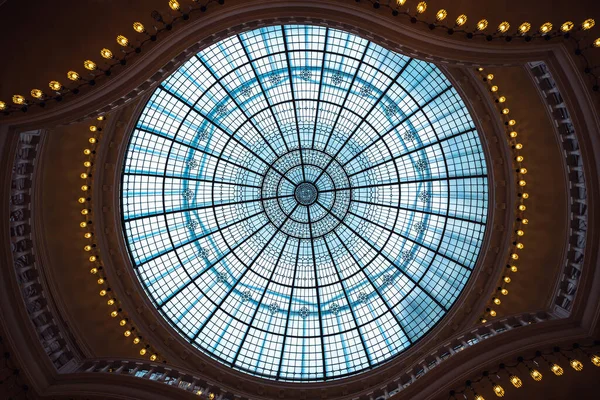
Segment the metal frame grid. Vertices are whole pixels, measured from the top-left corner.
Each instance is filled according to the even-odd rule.
[[[462,100],[435,65],[397,54],[350,33],[318,26],[272,26],[230,37],[198,53],[157,88],[139,118],[128,147],[122,182],[123,229],[137,276],[158,310],[181,335],[201,351],[231,367],[264,378],[288,381],[319,381],[343,377],[376,367],[413,345],[441,319],[462,291],[476,262],[484,235],[488,203],[486,163],[476,128]]]

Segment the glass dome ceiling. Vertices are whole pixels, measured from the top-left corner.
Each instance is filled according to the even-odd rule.
[[[206,354],[231,367],[264,378],[289,381],[319,381],[347,376],[379,366],[417,342],[445,315],[463,289],[475,265],[484,235],[488,203],[486,163],[476,128],[460,96],[436,66],[398,54],[352,34],[338,30],[314,26],[273,26],[230,37],[198,53],[156,88],[137,122],[127,151],[122,180],[122,208],[124,233],[137,276],[157,309],[178,333]]]

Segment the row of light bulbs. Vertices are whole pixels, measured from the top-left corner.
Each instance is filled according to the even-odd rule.
[[[493,83],[494,75],[489,73],[485,74],[483,68],[476,69],[482,76],[484,81],[488,83],[490,92],[500,107],[502,117],[506,120],[505,124],[508,135],[507,140],[516,154],[514,160],[517,166],[515,170],[517,177],[517,192],[520,199],[517,209],[517,215],[519,215],[515,222],[515,239],[512,245],[509,261],[506,266],[507,270],[503,277],[500,285],[497,290],[500,295],[507,296],[509,292],[506,286],[512,281],[510,274],[518,272],[518,267],[514,264],[519,258],[518,251],[523,250],[525,246],[521,241],[525,234],[524,227],[529,224],[529,220],[522,215],[527,208],[523,201],[530,198],[529,193],[523,191],[527,183],[524,178],[528,171],[523,165],[524,158],[520,153],[524,146],[517,141],[518,133],[515,127],[517,123],[516,120],[509,117],[510,109],[504,105],[508,99],[503,95],[499,95],[499,87]],[[486,323],[488,317],[497,317],[497,311],[492,307],[500,305],[502,301],[498,295],[494,295],[491,300],[491,304],[480,318],[480,323]]]
[[[69,70],[66,78],[73,82],[84,81],[91,85],[95,84],[94,79],[84,79],[77,71]],[[104,70],[100,69],[96,62],[88,59],[84,61],[83,65],[85,69],[91,72],[98,70],[103,71],[106,76],[110,75],[110,69]],[[130,44],[129,39],[123,35],[117,35],[116,40],[117,44],[124,48],[132,48],[137,53],[142,52],[140,47],[133,48]],[[181,3],[177,0],[169,0],[168,4],[171,10],[181,13],[185,20],[190,17],[181,10]],[[30,91],[31,98],[41,102],[48,97],[41,89],[35,88]],[[152,40],[156,40],[156,36],[148,34],[144,25],[140,22],[133,22],[133,28],[136,33],[150,35]],[[28,106],[28,101],[23,95],[14,94],[11,101],[17,106]],[[49,88],[59,96],[64,87],[58,80],[52,80],[49,84]],[[567,34],[575,28],[575,22],[567,21],[559,26],[562,33]],[[542,35],[546,35],[552,31],[554,27],[552,23],[546,22],[539,27],[538,32]],[[531,31],[531,23],[523,22],[517,29],[519,35],[524,35]],[[504,34],[509,31],[511,25],[508,21],[504,21],[497,26],[497,33]],[[99,51],[102,58],[109,61],[114,59],[114,54],[110,49],[104,48]],[[595,23],[594,19],[587,19],[578,26],[582,30],[588,30],[594,27]],[[456,18],[454,28],[464,26],[468,19],[467,15],[461,14]],[[443,22],[449,15],[445,9],[440,9],[436,14],[436,22]],[[476,30],[481,32],[487,29],[489,24],[485,18],[476,23]],[[427,9],[427,2],[421,0],[416,7],[416,13],[423,14]],[[6,110],[8,106],[6,102],[0,100],[0,111]],[[408,0],[396,0],[397,6],[404,6]],[[593,41],[593,47],[600,47],[600,37]],[[380,4],[377,0],[373,4],[378,8]],[[122,59],[120,63],[125,66],[126,60]],[[218,0],[218,4],[224,4],[224,0]],[[202,6],[200,10],[206,10],[206,6]],[[394,10],[396,16],[398,11]],[[191,0],[197,3],[198,0]],[[127,50],[123,50],[127,55]],[[78,92],[78,88],[73,90]]]
[[[543,354],[539,350],[531,360],[534,365],[530,365],[522,356],[517,359],[517,364],[509,367],[517,371],[517,367],[522,363],[528,370],[529,376],[536,382],[542,381],[543,375],[538,368],[540,364],[536,359],[541,359],[544,363],[548,365],[550,371],[556,376],[562,376],[565,370],[558,363],[558,361],[551,361]],[[512,386],[517,389],[523,387],[523,380],[515,373],[509,372],[507,366],[500,364],[498,369],[495,374],[498,380],[501,380],[500,371],[505,371],[509,381]],[[567,359],[569,365],[574,371],[579,372],[583,370],[584,364],[577,359],[566,356],[559,347],[554,347],[552,354],[555,354],[558,360],[561,356]],[[506,391],[499,383],[490,378],[490,372],[484,372],[480,381],[485,379],[489,381],[492,387],[492,392],[498,397],[504,397]],[[600,356],[583,350],[578,344],[574,344],[572,352],[580,351],[586,355],[594,366],[600,367]],[[467,390],[472,392],[473,396],[473,400],[485,400],[484,396],[476,392],[471,381],[467,381],[465,387],[461,392],[467,398],[465,394]],[[450,398],[455,399],[456,391],[452,390],[450,393]]]
[[[78,198],[78,203],[85,205],[85,208],[81,209],[81,215],[86,219],[78,225],[87,231],[82,236],[89,241],[83,248],[92,266],[89,272],[95,277],[97,277],[97,284],[101,286],[99,293],[102,298],[110,297],[107,301],[107,305],[112,309],[109,314],[111,318],[115,318],[120,317],[118,325],[126,330],[122,334],[127,338],[133,337],[132,341],[134,345],[139,345],[142,341],[142,337],[136,332],[136,328],[130,324],[128,318],[125,317],[122,309],[118,308],[117,299],[109,295],[112,289],[107,286],[106,278],[101,275],[102,267],[99,258],[95,253],[96,244],[92,243],[94,234],[91,228],[92,222],[90,218],[91,210],[89,207],[91,200],[90,196],[93,166],[93,158],[96,152],[93,149],[98,142],[100,134],[102,121],[106,121],[106,116],[100,116],[96,118],[100,123],[89,126],[89,130],[92,134],[88,141],[91,146],[87,147],[83,150],[84,155],[88,157],[83,164],[85,171],[80,174],[80,178],[84,180],[84,184],[80,187],[84,195]],[[151,346],[148,344],[142,344],[143,347],[138,351],[141,356],[149,355],[150,361],[158,361],[158,355],[150,350]]]

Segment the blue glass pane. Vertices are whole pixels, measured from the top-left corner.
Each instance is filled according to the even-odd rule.
[[[137,276],[160,313],[188,341],[208,355],[233,368],[265,378],[289,381],[317,381],[340,378],[373,368],[393,358],[424,336],[448,311],[462,291],[476,263],[484,236],[488,204],[488,186],[486,164],[477,130],[461,98],[437,66],[397,54],[347,32],[314,26],[273,26],[230,37],[198,53],[163,82],[148,101],[134,129],[126,156],[122,185],[124,232]]]

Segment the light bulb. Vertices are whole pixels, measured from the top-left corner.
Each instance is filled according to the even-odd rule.
[[[494,75],[493,74],[489,74],[485,77],[489,80],[490,80],[490,81],[494,79]]]
[[[80,176],[82,179],[87,179],[88,175],[87,173],[81,173]]]
[[[530,29],[531,28],[531,24],[527,22],[525,22],[521,24],[518,29],[519,31],[519,33],[523,34],[527,33]]]
[[[97,282],[99,285],[104,284],[105,280],[103,278],[99,278],[97,281]]]
[[[91,232],[88,232],[84,234],[84,237],[87,239],[91,238],[93,235]]]
[[[86,155],[90,155],[91,154],[91,150],[89,149],[84,149],[83,153]]]
[[[84,246],[84,251],[87,251],[88,252],[92,250],[92,246],[88,245]]]
[[[89,139],[89,143],[94,144],[97,142],[97,139],[93,137],[92,137],[90,138]]]
[[[539,31],[540,33],[545,34],[551,31],[553,27],[552,23],[548,22],[546,22],[540,26]]]
[[[125,326],[127,322],[127,320],[126,319],[122,319],[121,321],[120,319],[119,325],[121,326]]]
[[[83,185],[82,187],[81,185],[81,190],[84,191],[85,191],[89,190],[89,186],[87,185]]]
[[[518,156],[514,159],[518,162],[522,162],[524,159],[524,157],[522,156]]]
[[[98,270],[96,267],[94,267],[90,269],[90,273],[93,274],[97,274]]]
[[[480,67],[478,69],[479,73],[480,72],[484,70],[484,68]]]
[[[493,86],[492,86],[490,90],[493,92],[497,92],[499,88],[497,88],[499,87],[495,85]]]
[[[509,378],[509,379],[511,383],[515,388],[519,388],[522,386],[522,382],[520,378],[519,377],[515,375],[511,375]]]
[[[530,368],[530,376],[536,381],[541,381],[543,377],[543,376],[538,370]]]
[[[128,46],[129,42],[127,38],[125,36],[121,35],[117,36],[116,40],[118,44],[124,47]]]
[[[61,90],[62,88],[62,86],[60,82],[56,81],[50,81],[49,84],[49,86],[52,90],[57,91]]]
[[[113,57],[113,52],[106,48],[103,48],[100,52],[101,56],[106,59],[112,59]]]
[[[493,390],[496,396],[499,397],[503,397],[505,393],[504,389],[500,385],[496,384],[493,386]]]
[[[523,243],[517,243],[516,246],[518,249],[523,249],[524,247]]]
[[[42,98],[44,94],[43,93],[40,89],[32,89],[30,93],[32,97],[37,98],[35,99],[40,99]]]
[[[209,400],[213,400],[215,398],[215,394],[213,393],[209,393],[209,397],[208,395]]]
[[[118,313],[115,309],[114,312],[113,310],[110,314],[110,316],[113,318],[117,317]]]
[[[529,198],[529,194],[525,192],[525,193],[522,194],[522,196],[524,199],[528,199]]]
[[[574,26],[574,23],[571,21],[567,21],[561,25],[561,31],[566,33],[572,30]]]
[[[519,258],[518,254],[514,253],[511,254],[511,259],[516,260]]]
[[[521,211],[525,211],[526,210],[526,206],[524,205],[519,205],[518,209]]]
[[[178,1],[176,0],[169,0],[169,6],[172,10],[177,11],[180,9],[180,5]]]
[[[482,395],[476,394],[475,393],[474,400],[485,400],[485,399]]]
[[[506,295],[504,296],[508,295],[508,290],[505,288],[501,289],[501,291],[502,295]]]
[[[509,114],[510,110],[508,108],[504,108],[502,111],[502,114],[506,115]]]
[[[107,305],[111,306],[115,304],[115,299],[110,299],[107,301]]]
[[[23,96],[19,95],[13,95],[12,99],[13,103],[18,104],[16,105],[21,105],[25,103],[25,99]]]
[[[591,357],[591,361],[595,366],[600,367],[600,356],[596,355],[592,355]]]
[[[418,3],[418,4],[416,9],[417,13],[421,14],[425,12],[427,7],[427,3],[423,1],[423,2]]]
[[[131,335],[131,331],[130,330],[126,330],[124,333],[124,334],[125,337],[129,337]]]
[[[456,20],[456,24],[457,26],[461,26],[465,24],[467,21],[467,16],[464,14],[462,14],[458,16]]]
[[[133,27],[134,30],[139,33],[143,33],[145,32],[145,28],[143,24],[139,22],[134,22]]]
[[[157,356],[156,354],[152,354],[150,357],[150,361],[156,361],[157,357]]]
[[[519,181],[519,186],[522,186],[520,187],[526,186],[526,181],[522,180]]]
[[[87,209],[83,209],[82,211],[81,209],[81,214],[83,215],[87,215],[89,212],[89,210]]]
[[[505,33],[510,28],[510,24],[506,21],[505,21],[501,23],[500,23],[498,27],[498,31],[501,33]]]
[[[494,298],[493,300],[494,304],[499,305],[501,304],[501,300],[498,298]]]
[[[487,28],[488,24],[488,21],[485,19],[481,19],[477,24],[477,30],[481,31]]]
[[[141,348],[143,349],[140,349],[139,354],[142,355],[142,356],[146,354],[147,350],[145,348]]]
[[[100,296],[104,297],[102,296],[104,296],[108,293],[107,292],[105,289],[103,289],[99,292]]]
[[[506,97],[504,96],[502,96],[498,98],[498,102],[500,103],[504,103],[506,101]]]
[[[598,38],[594,40],[593,45],[593,46],[597,48],[600,47],[600,38]]]
[[[140,339],[141,338],[137,337],[133,339],[133,343],[137,345],[138,344],[140,343]]]
[[[551,366],[551,370],[556,376],[560,376],[563,375],[564,370],[560,366],[556,364],[552,364]]]
[[[518,135],[519,134],[515,131],[511,131],[509,135],[512,138],[516,138]]]
[[[525,218],[521,220],[522,223],[526,225],[529,223],[529,220]]]
[[[517,266],[513,265],[513,267],[512,265],[510,269],[511,271],[512,272],[517,272],[518,270]]]
[[[508,122],[509,126],[514,126],[516,124],[516,120],[512,119],[514,120],[511,120]]]
[[[80,225],[81,228],[83,228],[87,227],[87,223],[85,222],[81,222]]]
[[[580,361],[575,359],[571,359],[570,362],[571,367],[575,370],[577,371],[581,371],[583,369],[583,365]]]
[[[85,62],[84,60],[84,68],[91,71],[95,70],[97,67],[96,63],[90,60],[86,60]]]
[[[90,161],[86,161],[83,163],[84,167],[87,167],[88,168],[92,166],[92,163]]]
[[[520,168],[519,171],[520,174],[525,174],[527,173],[527,169],[525,168]]]
[[[78,200],[78,202],[83,204],[84,202],[85,204],[86,199],[84,197],[80,197]]]
[[[588,30],[592,28],[595,24],[595,20],[593,19],[586,19],[582,24],[581,26],[583,30]]]
[[[90,256],[89,259],[90,262],[95,262],[97,259],[97,257],[95,256]]]
[[[522,230],[517,230],[516,232],[518,236],[522,236],[524,235],[524,231]]]
[[[441,21],[445,19],[447,15],[447,11],[444,9],[440,9],[436,14],[436,19],[437,21]]]
[[[488,321],[484,318],[480,318],[480,322],[482,323],[486,323]]]
[[[511,278],[507,276],[506,275],[503,279],[505,283],[509,283],[511,282]]]
[[[5,110],[7,107],[6,103],[2,101],[0,101],[0,111]]]
[[[103,121],[107,118],[105,116],[101,115],[102,116],[98,116],[97,119],[99,121]]]
[[[497,315],[496,311],[492,309],[492,310],[489,311],[489,314],[493,317],[495,317]]]
[[[74,81],[76,81],[80,79],[80,76],[77,72],[73,71],[69,71],[67,74],[68,79]]]
[[[89,128],[90,131],[92,132],[96,132],[98,129],[98,127],[93,125],[92,124]]]
[[[406,0],[397,0],[397,4],[400,6],[403,6],[406,2]]]

